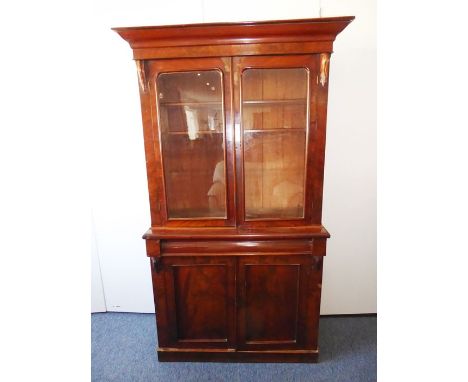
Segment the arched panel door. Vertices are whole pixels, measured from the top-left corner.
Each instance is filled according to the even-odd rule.
[[[238,221],[241,225],[254,227],[275,226],[294,226],[320,224],[321,198],[321,189],[323,182],[323,155],[325,119],[320,117],[327,108],[318,102],[326,90],[319,87],[318,79],[319,55],[309,55],[301,56],[263,56],[235,58],[233,63],[236,142],[236,166],[238,189]]]
[[[230,59],[214,58],[190,59],[149,61],[152,137],[156,162],[154,174],[149,177],[150,182],[155,181],[152,198],[157,210],[161,225],[170,226],[231,226],[235,224],[234,198],[233,135],[231,112],[231,84]]]

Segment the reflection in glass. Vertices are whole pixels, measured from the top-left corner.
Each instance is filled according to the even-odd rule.
[[[308,111],[308,71],[302,67],[292,69],[246,69],[242,75],[242,116],[244,159],[245,220],[264,219],[277,219],[300,218],[304,216],[305,167]]]
[[[208,71],[164,73],[157,77],[157,88],[164,172],[168,217],[173,219],[220,218],[226,218],[226,185],[224,156],[224,123],[222,77],[221,72],[217,70]]]

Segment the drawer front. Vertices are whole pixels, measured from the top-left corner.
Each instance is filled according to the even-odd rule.
[[[300,255],[309,254],[317,256],[325,256],[326,238],[320,238],[314,239],[310,239],[256,240],[249,240],[245,239],[241,240],[162,240],[160,244],[160,251],[166,255],[173,255],[182,256],[184,255],[193,256],[198,254],[203,255],[214,255],[218,256],[223,255],[227,256],[236,255],[274,254],[275,255]],[[148,239],[147,243],[152,241]]]

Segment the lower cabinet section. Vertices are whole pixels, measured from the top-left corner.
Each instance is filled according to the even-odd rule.
[[[316,362],[318,354],[318,326],[322,271],[322,256],[304,255],[223,255],[219,254],[184,256],[172,255],[161,256],[159,265],[152,267],[159,344],[158,355],[160,361],[200,361],[289,362]]]

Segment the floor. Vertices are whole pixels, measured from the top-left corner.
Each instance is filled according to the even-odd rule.
[[[318,364],[290,364],[196,363],[187,362],[169,363],[158,363],[155,349],[157,345],[154,314],[118,313],[97,313],[92,315],[92,382],[121,382],[173,381],[182,382],[195,381],[200,382],[211,381],[248,382],[253,381],[284,382],[288,381],[337,382],[357,382],[376,381],[376,343],[377,321],[376,317],[322,317],[320,321],[320,359]]]

